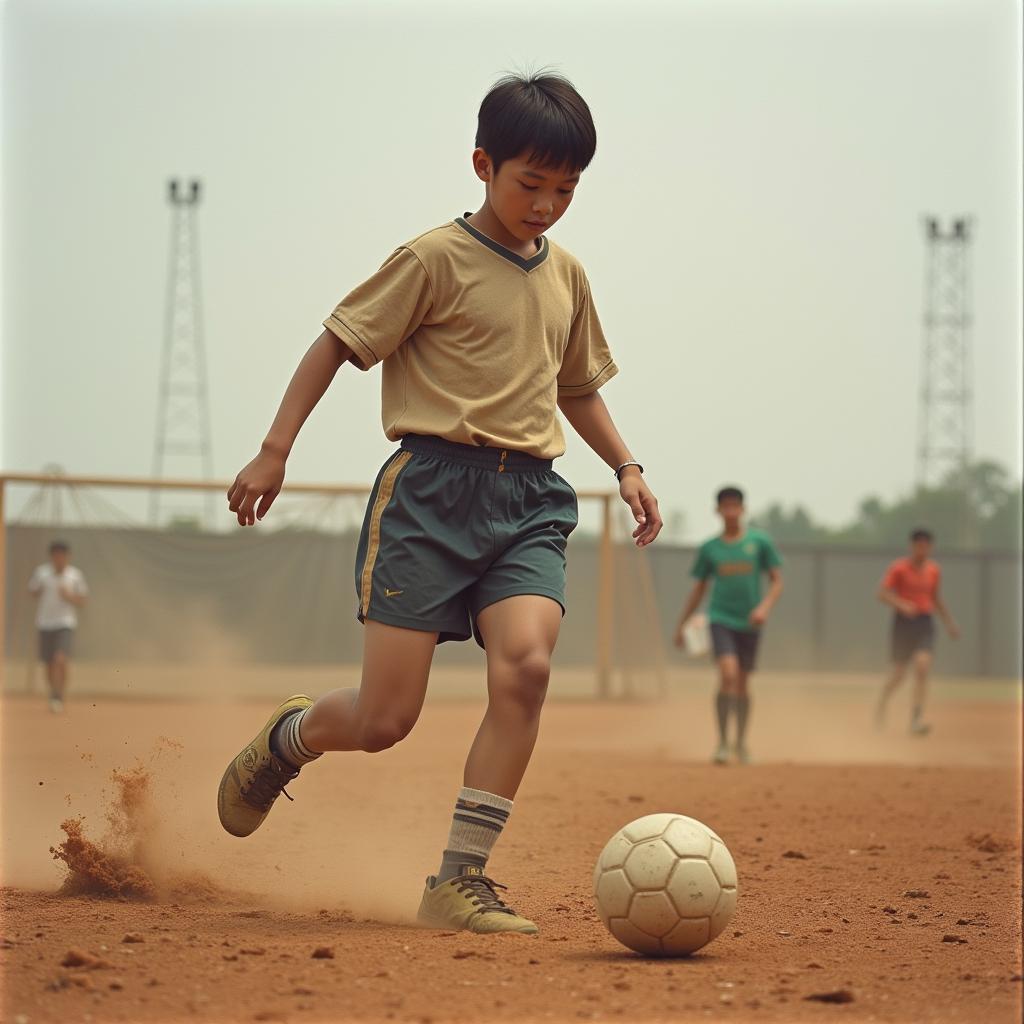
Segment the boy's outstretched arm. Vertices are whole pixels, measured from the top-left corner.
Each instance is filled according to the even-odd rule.
[[[230,512],[236,513],[239,525],[252,525],[266,515],[283,486],[286,461],[300,428],[325,392],[342,364],[352,358],[352,353],[340,339],[326,329],[308,349],[291,379],[274,420],[258,455],[239,472],[227,493]]]
[[[686,624],[700,606],[708,586],[708,579],[699,579],[695,583],[681,612],[674,636],[675,645],[681,648],[685,647],[684,630]]]
[[[594,452],[613,470],[633,458],[617,430],[606,406],[599,393],[595,391],[587,395],[558,398],[558,406],[575,430]],[[632,535],[638,547],[646,546],[656,538],[662,526],[657,500],[645,482],[638,468],[630,465],[621,474],[620,495],[629,506],[638,524]]]

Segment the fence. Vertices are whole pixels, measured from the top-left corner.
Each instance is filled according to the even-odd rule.
[[[350,663],[360,659],[361,630],[355,620],[353,570],[356,536],[354,528],[329,531],[312,525],[274,531],[186,532],[121,523],[104,525],[11,522],[0,539],[0,564],[6,548],[3,592],[7,658],[31,658],[35,639],[24,585],[56,531],[71,542],[75,562],[85,570],[93,593],[77,639],[77,657],[84,660],[186,662],[195,660],[311,664]],[[594,666],[595,693],[656,692],[663,688],[668,641],[687,590],[694,549],[660,543],[638,553],[614,524],[613,497],[594,493],[599,533],[578,531],[569,543],[568,611],[555,659],[559,665]],[[773,669],[877,671],[887,662],[888,611],[874,597],[887,563],[900,551],[790,545],[783,550],[785,591],[765,633],[761,665]],[[945,600],[963,627],[960,642],[939,642],[938,671],[963,676],[1019,677],[1021,673],[1021,560],[1016,552],[940,552]],[[481,657],[473,643],[442,645],[439,663],[463,666]],[[365,489],[340,489],[363,501]],[[119,482],[119,486],[143,486],[145,481]]]

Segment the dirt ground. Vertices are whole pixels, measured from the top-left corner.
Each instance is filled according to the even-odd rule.
[[[751,736],[755,765],[711,767],[710,681],[673,689],[673,699],[659,703],[550,702],[537,754],[491,866],[515,906],[539,922],[541,936],[492,938],[421,930],[411,925],[423,878],[437,866],[464,756],[482,706],[475,700],[433,701],[410,739],[384,755],[332,755],[306,770],[257,835],[240,841],[219,831],[215,789],[225,762],[263,722],[269,704],[78,697],[62,717],[49,716],[41,700],[8,695],[2,702],[2,1019],[10,1024],[85,1022],[415,1021],[460,1024],[484,1021],[954,1021],[1017,1022],[1021,1016],[1020,701],[1013,685],[954,683],[936,687],[932,737],[909,738],[901,705],[881,736],[868,725],[872,680],[823,681],[760,678]],[[623,949],[605,932],[594,911],[590,887],[593,864],[606,839],[630,819],[667,809],[708,822],[731,847],[741,878],[737,913],[721,937],[686,961],[647,960]],[[49,852],[66,838],[60,823],[79,819],[86,839],[131,848],[147,900],[60,893],[67,871]]]

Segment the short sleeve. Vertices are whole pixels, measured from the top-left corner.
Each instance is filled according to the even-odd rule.
[[[567,397],[587,395],[597,390],[617,373],[618,369],[613,360],[592,299],[589,283],[584,275],[582,299],[573,320],[557,380],[559,397]]]
[[[766,535],[761,538],[760,553],[761,568],[764,572],[782,566],[782,558],[774,542],[769,536]]]
[[[88,587],[84,575],[79,571],[75,574],[74,581],[74,589],[76,594],[81,597],[87,597],[89,593]]]
[[[367,370],[391,354],[412,335],[428,314],[432,303],[432,296],[429,278],[421,262],[409,248],[398,248],[374,275],[357,287],[338,304],[324,325],[352,350],[361,369]]]
[[[42,588],[42,574],[41,567],[37,567],[33,572],[28,583],[28,589],[30,593],[38,593]]]
[[[714,566],[706,545],[699,549],[691,571],[691,576],[699,580],[707,580],[714,572]]]

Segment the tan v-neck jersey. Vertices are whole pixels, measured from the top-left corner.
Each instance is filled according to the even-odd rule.
[[[386,435],[394,441],[407,434],[433,435],[461,443],[510,448],[548,459],[563,455],[566,445],[555,405],[559,396],[589,394],[617,374],[592,300],[589,284],[579,261],[543,236],[536,256],[526,259],[496,243],[460,217],[399,247],[376,273],[344,298],[324,324],[351,349],[362,370],[382,361],[382,420]]]

